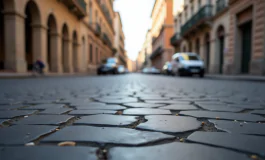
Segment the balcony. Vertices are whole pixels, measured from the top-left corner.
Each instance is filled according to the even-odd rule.
[[[163,52],[163,48],[161,46],[159,47],[150,55],[150,59],[153,59],[158,56]]]
[[[107,34],[104,33],[103,36],[103,42],[104,44],[110,46],[108,47],[112,48],[112,43],[107,35]]]
[[[95,34],[96,36],[100,36],[101,34],[101,26],[97,23],[96,22]]]
[[[112,26],[112,20],[109,12],[106,6],[102,4],[101,3],[101,7],[104,14],[109,24]]]
[[[221,12],[227,7],[226,0],[217,0],[216,3],[216,14],[220,13]]]
[[[60,1],[66,5],[70,11],[74,13],[78,18],[82,18],[86,16],[86,2],[83,0],[58,0]]]
[[[181,35],[179,33],[175,33],[171,38],[170,41],[172,46],[174,46],[178,45],[181,41]]]
[[[210,20],[213,15],[212,14],[212,6],[210,5],[206,5],[204,6],[193,16],[181,27],[181,35],[184,36],[185,36],[192,31],[206,24],[206,22]]]

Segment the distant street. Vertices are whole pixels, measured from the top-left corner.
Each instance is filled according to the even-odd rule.
[[[265,122],[265,83],[242,81],[217,80],[195,77],[177,77],[157,75],[130,74],[111,76],[67,77],[52,77],[17,79],[0,79],[0,86],[1,90],[0,97],[0,160],[16,160],[20,158],[30,160],[81,160],[90,159],[133,160],[160,160],[164,159],[197,160],[240,160],[265,158],[265,128],[263,122]],[[62,146],[72,146],[70,147],[57,147]]]

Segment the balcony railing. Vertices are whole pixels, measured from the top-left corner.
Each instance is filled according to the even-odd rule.
[[[97,23],[96,22],[96,27],[95,32],[96,36],[100,36],[101,34],[101,26]]]
[[[217,0],[216,3],[216,14],[222,11],[227,7],[226,0]]]
[[[204,6],[193,16],[181,27],[181,35],[183,35],[193,27],[197,25],[200,22],[204,20],[206,20],[212,17],[212,6],[210,5],[206,5]]]
[[[104,33],[103,36],[103,43],[107,45],[112,48],[112,43],[107,35],[107,34]]]
[[[82,18],[82,17],[86,16],[86,5],[87,7],[85,0],[59,0],[67,6],[69,10],[73,12],[78,18]]]
[[[108,23],[112,26],[112,20],[109,12],[106,6],[102,4],[101,7],[103,12],[107,19]]]
[[[177,45],[180,41],[181,39],[181,35],[179,33],[175,33],[171,38],[170,41],[172,46],[173,46]]]
[[[159,55],[163,52],[163,48],[161,46],[159,47],[150,55],[150,59],[153,59]]]

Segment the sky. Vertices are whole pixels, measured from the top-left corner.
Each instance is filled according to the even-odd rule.
[[[150,17],[151,13],[155,0],[115,0],[114,3],[114,10],[120,12],[123,28],[123,29],[125,36],[125,49],[127,50],[127,54],[130,59],[134,60],[136,59],[138,54],[141,49],[144,42],[146,33],[147,31],[151,26],[151,19]]]

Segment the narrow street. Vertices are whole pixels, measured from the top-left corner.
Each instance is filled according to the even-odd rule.
[[[1,90],[0,97],[0,160],[9,160],[23,159],[32,160],[83,160],[87,159],[134,160],[155,160],[168,159],[193,160],[232,160],[265,159],[265,128],[263,123],[265,119],[265,83],[242,81],[214,80],[205,78],[193,77],[177,77],[157,75],[131,74],[124,75],[108,76],[73,77],[52,77],[17,79],[0,79],[0,86]],[[58,147],[65,145],[69,147]]]

